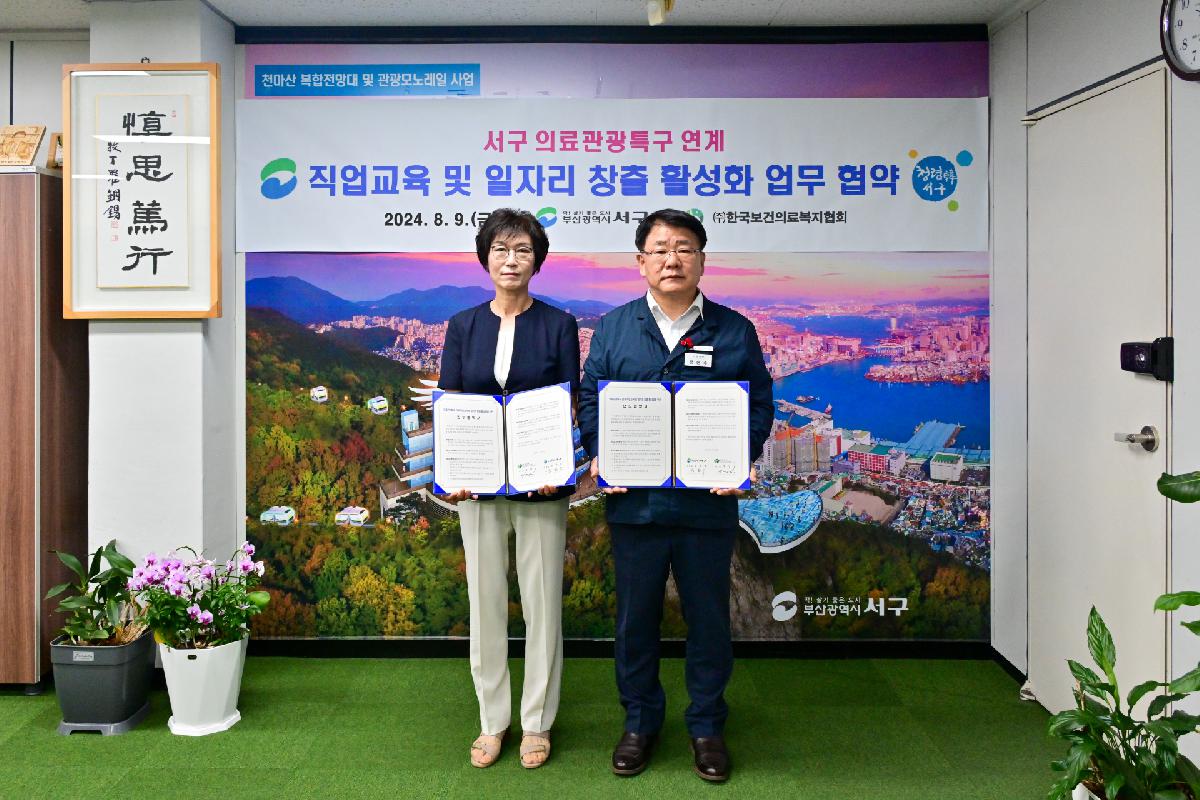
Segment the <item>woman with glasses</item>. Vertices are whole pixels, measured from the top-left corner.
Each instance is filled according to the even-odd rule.
[[[541,767],[550,754],[550,731],[558,709],[562,659],[561,604],[567,506],[571,489],[545,486],[536,492],[510,497],[478,497],[463,489],[445,496],[458,505],[465,555],[470,614],[470,666],[480,709],[481,733],[471,745],[471,764],[487,768],[497,760],[510,723],[511,699],[507,655],[509,533],[515,532],[516,569],[526,630],[525,672],[520,709],[521,736],[520,761],[525,768]],[[476,236],[476,252],[496,291],[493,299],[450,318],[443,351],[439,387],[444,390],[499,395],[570,381],[574,398],[579,384],[578,322],[570,315],[530,296],[529,282],[541,269],[550,245],[543,227],[531,213],[501,208],[489,215]]]

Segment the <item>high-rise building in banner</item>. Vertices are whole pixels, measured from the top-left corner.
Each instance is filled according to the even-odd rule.
[[[877,473],[883,473],[888,471],[891,454],[888,447],[880,445],[873,446],[855,445],[848,451],[848,459],[865,471]]]

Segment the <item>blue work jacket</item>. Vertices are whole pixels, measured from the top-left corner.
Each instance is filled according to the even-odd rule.
[[[771,377],[765,365],[759,340],[753,324],[740,313],[705,298],[702,315],[685,335],[694,347],[711,346],[712,366],[685,366],[686,346],[665,342],[644,296],[608,312],[598,323],[592,338],[580,390],[578,412],[583,445],[591,457],[597,457],[599,424],[597,385],[600,380],[627,381],[748,381],[750,387],[749,410],[751,461],[758,460],[770,431],[774,412]],[[607,521],[616,523],[677,525],[700,528],[729,528],[737,525],[737,498],[715,495],[706,490],[672,489],[631,489],[626,493],[606,496]]]

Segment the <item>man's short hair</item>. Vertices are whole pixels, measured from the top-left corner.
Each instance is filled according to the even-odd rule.
[[[638,251],[643,251],[646,240],[652,228],[658,224],[687,229],[697,238],[699,249],[703,250],[707,242],[707,236],[704,226],[697,218],[686,212],[676,209],[661,209],[646,216],[639,224],[635,233],[635,245]]]
[[[489,214],[476,235],[476,249],[479,262],[487,271],[489,251],[496,239],[522,234],[529,235],[534,252],[534,274],[538,273],[547,256],[549,248],[548,236],[539,220],[529,212],[511,208],[499,208]]]

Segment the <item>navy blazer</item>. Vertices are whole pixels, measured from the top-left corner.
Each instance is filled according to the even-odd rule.
[[[494,366],[501,319],[491,310],[489,301],[451,316],[447,329],[438,384],[440,389],[479,394],[509,394],[570,381],[573,397],[577,395],[579,384],[579,352],[578,323],[572,315],[534,298],[531,306],[516,317],[511,365],[504,390],[495,380]],[[556,495],[513,496],[509,499],[540,501],[569,496],[573,490],[564,486]]]
[[[686,334],[694,345],[711,345],[712,367],[684,366],[686,349],[677,343],[666,344],[644,296],[609,312],[599,322],[592,337],[580,392],[578,410],[583,445],[594,458],[598,452],[598,380],[649,381],[741,380],[750,382],[749,412],[751,461],[759,459],[774,418],[772,380],[765,365],[757,333],[751,321],[735,311],[705,298],[702,315]],[[706,490],[666,489],[630,489],[627,493],[607,495],[606,506],[609,523],[674,525],[701,528],[730,528],[737,525],[737,497],[713,495]]]

